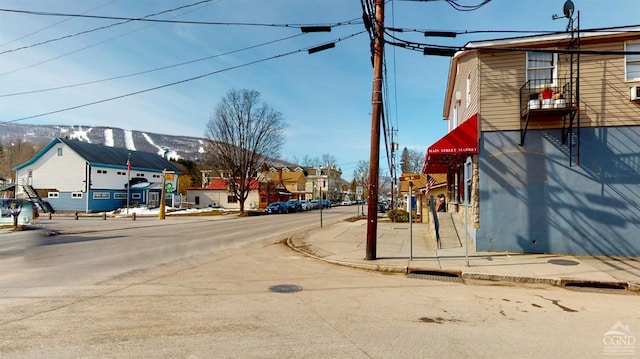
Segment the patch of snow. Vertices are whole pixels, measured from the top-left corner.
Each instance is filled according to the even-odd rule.
[[[132,131],[129,131],[125,130],[124,133],[125,144],[127,149],[135,151],[136,150],[133,138],[133,134]]]
[[[142,134],[145,138],[149,144],[157,148],[158,150],[157,154],[163,157],[168,159],[171,158],[175,159],[179,159],[180,157],[177,153],[177,152],[166,147],[157,146],[154,142],[146,133],[142,133]]]
[[[205,151],[204,147],[199,147],[198,149],[198,153],[205,153]]]
[[[112,129],[105,129],[104,132],[105,142],[105,146],[112,147],[114,146],[113,131]]]
[[[183,209],[175,208],[167,206],[164,210],[172,215],[185,214],[189,214],[207,212],[218,212],[227,213],[229,210],[222,208],[210,208],[210,207],[199,209]],[[159,208],[137,207],[135,208],[128,208],[128,215],[135,213],[142,216],[147,215],[159,216]],[[127,215],[127,208],[122,208],[106,213],[112,215],[117,213],[121,216],[123,215]]]
[[[91,143],[91,141],[88,135],[89,132],[91,132],[92,128],[87,128],[89,129],[83,131],[82,126],[78,126],[78,129],[72,128],[72,132],[73,131],[69,137],[72,138],[85,141],[89,143]]]

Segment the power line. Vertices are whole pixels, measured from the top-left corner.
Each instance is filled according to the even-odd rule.
[[[128,35],[145,29],[156,25],[154,24],[149,24],[143,27],[126,32],[117,36],[112,37],[77,49],[65,53],[30,65],[25,66],[2,73],[0,73],[0,76],[11,74],[23,70],[28,69],[68,56],[85,50],[108,42],[118,38],[123,37]],[[187,11],[176,15],[174,17],[178,17],[190,12],[191,11]],[[191,10],[192,12],[203,7]]]
[[[0,47],[4,46],[23,39],[34,35],[51,28],[66,22],[72,20],[71,18],[67,18],[59,21],[50,25],[46,26],[32,32],[19,37],[13,40],[0,44]],[[88,13],[95,10],[103,7],[116,1],[117,0],[111,0],[99,6],[98,6],[88,10],[83,13],[84,14]]]
[[[315,46],[305,48],[296,50],[269,57],[248,62],[243,64],[227,67],[227,68],[207,73],[178,81],[173,82],[158,86],[137,91],[113,97],[87,103],[62,109],[39,114],[20,118],[8,121],[0,122],[0,124],[4,124],[17,122],[29,119],[37,118],[81,108],[103,103],[152,91],[176,85],[193,81],[223,72],[240,68],[278,58],[289,56],[300,52],[307,51]],[[366,31],[361,31],[356,33],[336,39],[330,42],[337,43],[359,35]]]
[[[136,20],[141,21],[153,16],[157,16],[163,14],[175,11],[213,1],[214,0],[203,0],[190,4],[171,9],[165,10],[155,13],[146,15],[141,18],[137,19],[130,18],[120,22],[107,25],[83,31],[73,34],[71,34],[56,38],[47,40],[37,43],[21,47],[0,52],[0,55],[21,50],[26,49],[45,44],[93,32],[106,29],[128,23]],[[78,17],[93,17],[95,16],[83,14],[78,14],[74,16],[69,16],[69,18]],[[41,15],[34,12],[16,10],[11,12],[32,13],[35,15]],[[0,9],[1,12],[6,10]]]
[[[361,19],[354,19],[343,22],[333,23],[305,24],[289,24],[240,22],[222,22],[200,21],[178,20],[156,19],[150,19],[145,16],[140,18],[123,17],[79,14],[66,13],[44,12],[23,10],[7,9],[0,8],[0,12],[5,12],[20,13],[32,15],[47,16],[59,16],[98,19],[117,20],[128,22],[135,21],[161,23],[178,24],[205,25],[219,25],[242,26],[254,26],[275,27],[294,28],[298,29],[305,26],[328,26],[333,27],[347,25],[357,25],[362,24]],[[211,0],[204,0],[200,2],[213,1]],[[148,16],[155,16],[156,14]]]
[[[252,49],[286,40],[307,34],[305,33],[298,34],[274,40],[227,52],[201,58],[180,63],[129,74],[123,75],[97,80],[55,87],[36,90],[14,93],[4,94],[0,94],[0,98],[5,97],[9,97],[21,95],[31,94],[76,87],[114,80],[126,78],[173,68],[190,64],[214,58],[228,55],[245,51]]]

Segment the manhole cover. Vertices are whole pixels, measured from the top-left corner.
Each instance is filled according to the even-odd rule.
[[[281,285],[276,285],[269,288],[270,292],[283,293],[292,293],[301,291],[302,289],[301,287],[296,285],[290,284],[283,284]]]

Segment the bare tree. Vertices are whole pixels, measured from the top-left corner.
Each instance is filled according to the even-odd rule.
[[[426,153],[415,150],[409,150],[409,168],[410,172],[407,173],[416,173],[416,174],[421,172],[424,159]]]
[[[229,91],[217,106],[206,127],[205,136],[209,141],[210,154],[215,158],[215,162],[230,174],[229,188],[239,202],[241,214],[244,210],[244,204],[253,185],[257,184],[258,179],[254,175],[260,166],[269,158],[278,158],[280,150],[284,142],[284,131],[286,124],[281,113],[276,111],[265,103],[260,103],[260,95],[258,91],[245,89],[241,90],[234,89]]]
[[[331,168],[329,167],[335,167],[337,163],[336,157],[328,153],[326,153],[322,155],[322,161],[321,165],[324,166]]]
[[[301,164],[306,167],[311,167],[317,164],[318,163],[318,159],[317,158],[313,158],[308,155],[304,155],[302,159],[302,163]]]
[[[367,191],[369,180],[369,162],[367,161],[359,160],[354,170],[353,175],[353,181],[356,182],[358,186],[361,185],[363,186],[363,198],[368,201],[368,189]]]

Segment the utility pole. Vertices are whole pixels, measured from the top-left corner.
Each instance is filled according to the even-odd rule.
[[[377,212],[379,167],[380,125],[382,106],[383,57],[384,43],[384,0],[375,0],[375,24],[374,28],[373,61],[374,69],[372,91],[372,105],[371,136],[369,176],[367,223],[366,252],[365,260],[376,260],[377,230]]]

